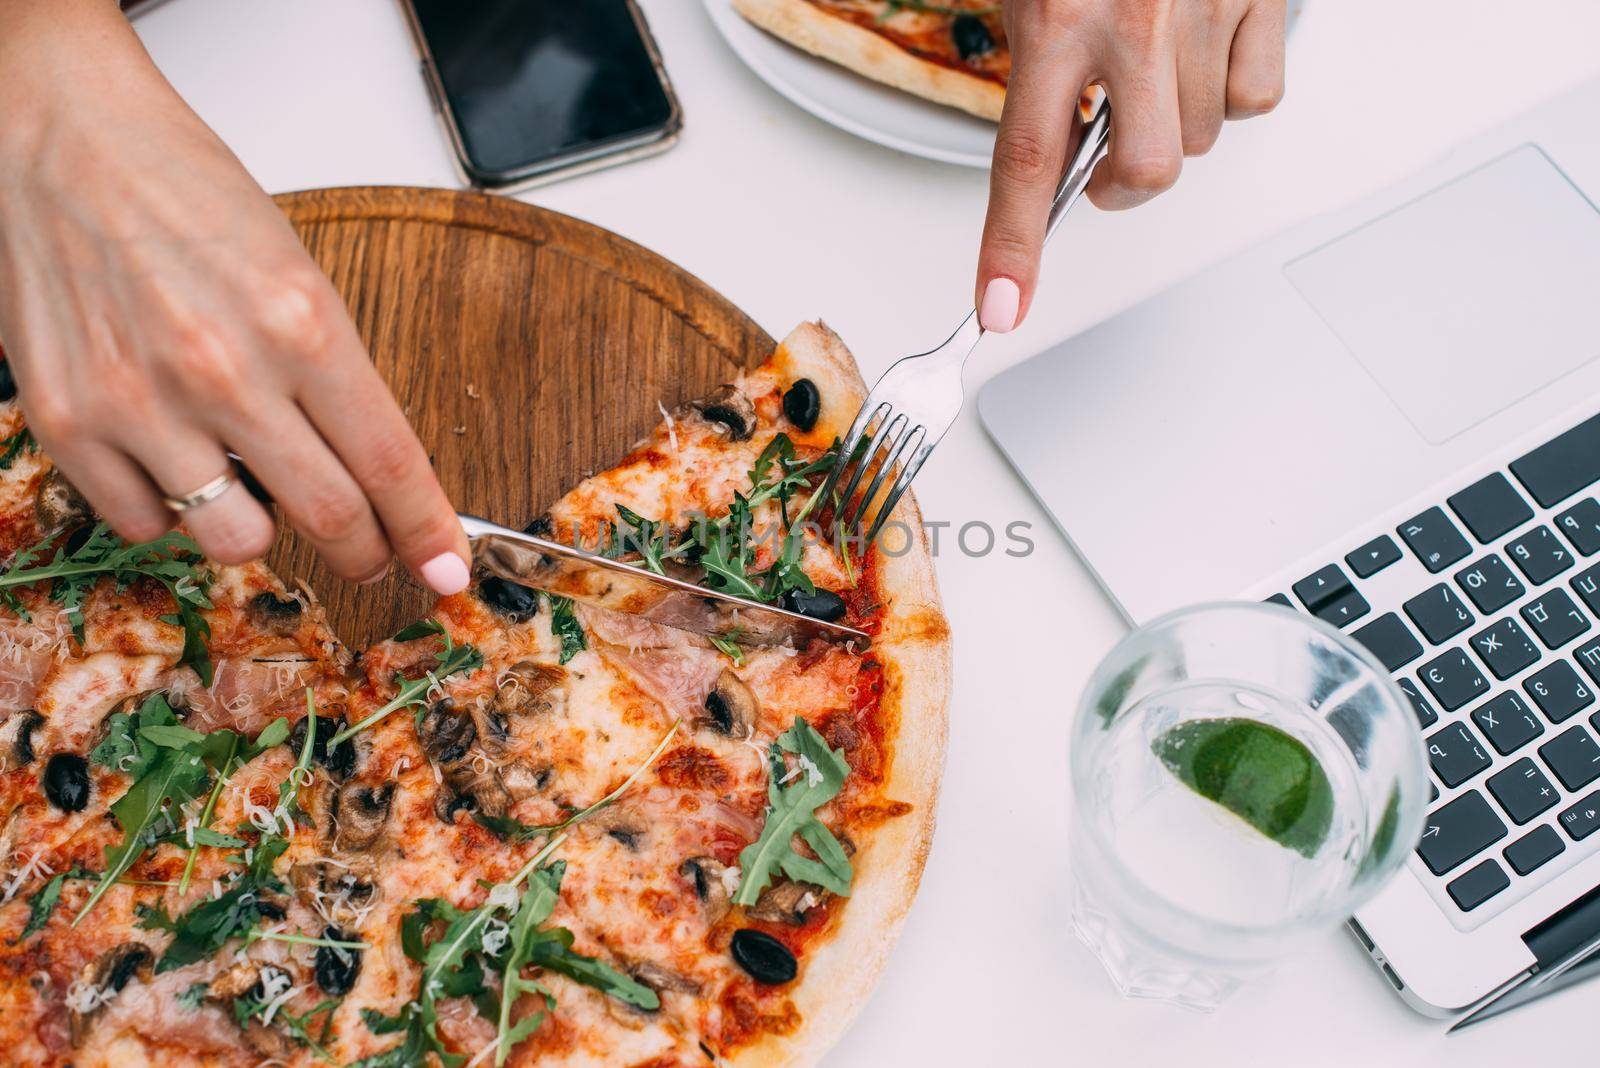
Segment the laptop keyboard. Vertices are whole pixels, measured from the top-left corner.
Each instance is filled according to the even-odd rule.
[[[1476,910],[1498,911],[1544,883],[1600,828],[1600,510],[1600,416],[1595,416],[1466,487],[1300,579],[1267,600],[1305,610],[1351,634],[1386,666],[1410,701],[1426,746],[1431,770],[1431,806],[1417,854],[1434,879],[1433,897],[1463,921]],[[1409,556],[1425,569],[1413,588],[1397,588],[1388,570]]]

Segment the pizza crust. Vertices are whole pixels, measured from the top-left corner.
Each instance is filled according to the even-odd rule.
[[[876,33],[821,10],[805,0],[733,0],[733,7],[750,22],[793,45],[864,76],[940,104],[952,106],[991,121],[999,122],[1005,99],[1005,88],[998,83],[922,59]]]
[[[930,552],[913,495],[908,490],[891,515],[913,534],[908,550],[895,556],[874,548],[880,590],[887,598],[881,630],[872,647],[885,672],[881,708],[897,716],[892,765],[881,796],[913,806],[910,814],[881,823],[858,847],[852,893],[833,932],[808,956],[792,999],[803,1021],[793,1034],[767,1037],[726,1060],[739,1067],[814,1064],[838,1041],[874,987],[918,888],[934,830],[936,802],[944,765],[950,680],[950,632],[942,612]],[[848,424],[867,393],[854,360],[835,333],[818,321],[797,326],[780,345],[773,364],[839,389],[836,403],[824,412]]]

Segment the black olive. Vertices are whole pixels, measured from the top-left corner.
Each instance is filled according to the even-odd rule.
[[[90,792],[90,780],[87,761],[83,757],[73,753],[61,752],[52,756],[45,767],[43,783],[46,796],[55,807],[67,812],[81,811],[87,804]]]
[[[283,906],[274,901],[258,898],[255,903],[255,907],[262,916],[273,921],[282,921],[286,915],[286,911]]]
[[[529,535],[548,539],[554,532],[553,520],[549,514],[545,513],[536,518],[523,527],[523,532]]]
[[[710,715],[713,726],[720,732],[724,734],[730,734],[733,726],[733,714],[727,703],[719,692],[714,689],[707,696],[704,702],[704,706]]]
[[[342,719],[317,716],[316,721],[316,732],[312,745],[312,759],[336,778],[343,779],[354,771],[357,759],[357,755],[354,738],[347,738],[329,752],[328,741],[345,726]],[[302,717],[295,725],[291,733],[289,743],[290,749],[297,759],[304,746],[307,729],[307,717]]]
[[[17,397],[17,389],[9,360],[0,360],[0,401],[9,401]]]
[[[300,601],[292,597],[280,597],[271,590],[259,592],[248,602],[247,612],[250,619],[256,626],[273,634],[281,636],[293,633],[299,626],[305,609]]]
[[[115,947],[102,956],[100,966],[103,972],[95,976],[101,987],[120,992],[141,969],[154,960],[154,953],[141,942],[131,941]]]
[[[614,828],[607,831],[607,835],[630,851],[637,851],[639,832],[633,829],[621,828]]]
[[[792,589],[784,593],[780,599],[780,606],[784,609],[827,622],[835,622],[844,617],[848,607],[839,595],[827,589],[818,588],[811,595],[797,589]]]
[[[800,378],[783,394],[783,411],[788,420],[803,431],[811,431],[815,425],[820,409],[820,395],[816,386],[810,379]]]
[[[95,529],[95,525],[91,523],[83,523],[72,529],[65,540],[64,549],[68,556],[76,554],[86,542]]]
[[[764,984],[777,985],[792,981],[797,975],[797,963],[794,956],[784,944],[769,934],[750,928],[742,928],[733,934],[730,944],[731,956],[753,978]]]
[[[480,581],[478,591],[480,598],[492,609],[512,622],[522,622],[534,617],[538,606],[538,593],[532,589],[495,576],[486,576]]]
[[[995,50],[996,43],[988,28],[980,17],[970,14],[961,14],[954,19],[951,27],[952,39],[962,59],[968,61],[974,58],[989,54]]]
[[[318,986],[329,995],[341,998],[352,989],[360,973],[362,961],[360,949],[352,947],[319,946],[315,955],[314,975]],[[337,926],[329,926],[324,929],[322,937],[330,941],[351,942],[358,940]]]

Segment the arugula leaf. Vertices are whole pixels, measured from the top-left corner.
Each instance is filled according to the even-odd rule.
[[[298,1043],[310,1049],[317,1058],[333,1062],[334,1058],[323,1044],[327,1041],[332,1023],[332,1012],[340,1003],[339,999],[327,999],[300,1015],[293,1014],[285,1007],[280,1006],[274,1015],[272,1025],[262,1021],[265,1026],[277,1026]],[[232,1000],[232,1009],[236,1022],[242,1027],[248,1024],[253,1017],[260,1017],[267,1007],[266,1003],[245,997],[237,997]],[[318,1037],[313,1037],[310,1031],[311,1018],[327,1012]]]
[[[509,926],[505,960],[501,968],[501,986],[497,1022],[496,1066],[503,1065],[511,1049],[536,1031],[555,1002],[553,994],[536,981],[525,979],[521,974],[523,967],[531,961],[533,944],[540,934],[540,927],[549,917],[559,899],[559,889],[565,863],[559,861],[545,868],[536,870],[529,876],[527,886]],[[512,1007],[523,993],[542,997],[541,1007],[515,1023],[510,1020]]]
[[[707,638],[713,646],[731,660],[736,667],[743,664],[745,657],[744,650],[730,637],[723,637],[712,635]]]
[[[141,906],[139,926],[143,929],[158,929],[171,932],[175,936],[154,969],[158,974],[209,958],[233,938],[246,936],[257,926],[269,905],[264,900],[265,895],[284,892],[285,885],[272,874],[272,867],[288,846],[287,839],[265,836],[255,848],[250,865],[234,877],[228,888],[218,897],[201,902],[174,919],[161,907]]]
[[[38,931],[43,929],[60,898],[66,879],[74,873],[70,870],[57,873],[38,891],[29,898],[29,919],[13,944],[19,943]]]
[[[0,470],[9,470],[19,454],[26,448],[30,451],[37,451],[37,444],[31,432],[26,426],[0,441],[3,450],[0,454]]]
[[[753,905],[778,871],[797,881],[815,884],[841,896],[848,896],[853,873],[849,859],[835,837],[815,815],[816,808],[836,797],[851,769],[840,751],[830,749],[825,741],[804,718],[797,718],[792,726],[769,747],[768,804],[761,836],[740,852],[741,881],[732,902],[745,907]],[[788,776],[782,752],[793,753],[799,758],[796,775],[786,787],[782,781]],[[794,851],[792,840],[797,833],[818,856],[816,860]]]
[[[411,624],[404,628],[393,636],[392,640],[396,642],[406,642],[431,635],[443,635],[447,633],[443,625],[436,619],[429,617]]]
[[[547,595],[551,611],[551,632],[560,639],[561,647],[558,662],[564,664],[571,660],[577,653],[587,648],[586,636],[576,616],[574,602],[569,598],[557,595]]]
[[[370,1008],[361,1008],[360,1015],[372,1033],[380,1035],[401,1032],[406,1034],[401,1043],[392,1048],[354,1062],[349,1068],[420,1068],[425,1065],[427,1052],[437,1052],[447,1066],[458,1063],[465,1058],[439,1052],[429,1037],[420,1005],[409,1003],[396,1015],[389,1016]],[[444,1059],[454,1056],[454,1061]]]
[[[643,1010],[654,1011],[660,1007],[659,995],[653,990],[599,960],[574,951],[570,948],[575,936],[566,928],[556,928],[531,945],[529,962],[533,965],[557,972]]]
[[[188,1011],[196,1011],[201,1007],[208,987],[206,982],[200,981],[191,984],[176,996],[177,1004]]]
[[[133,757],[129,770],[137,776],[123,795],[109,807],[124,835],[120,844],[106,847],[107,869],[72,923],[76,927],[104,894],[155,841],[178,830],[174,815],[180,806],[198,797],[211,783],[207,760],[216,744],[229,744],[224,735],[237,737],[227,730],[203,737],[203,742],[180,749],[158,746],[142,735],[145,727],[176,725],[176,717],[163,694],[153,694],[122,727],[126,732],[115,748],[118,769],[129,754]],[[104,744],[94,751],[101,760]]]
[[[483,665],[482,654],[471,644],[456,645],[447,630],[435,620],[428,620],[438,628],[434,632],[444,639],[444,647],[434,654],[438,666],[411,680],[397,673],[395,683],[398,689],[395,697],[383,706],[360,721],[334,734],[326,745],[330,751],[349,738],[375,724],[399,709],[421,705],[425,702],[428,692],[445,678],[458,673],[470,673]],[[405,629],[402,634],[415,630],[424,624],[415,624]]]
[[[35,563],[57,539],[55,533],[21,553],[0,577],[0,603],[25,616],[25,610],[14,589],[49,581],[49,598],[63,607],[78,640],[83,640],[82,603],[100,578],[111,577],[119,590],[144,577],[161,583],[173,598],[177,612],[160,618],[184,629],[184,644],[179,663],[194,669],[206,687],[213,683],[213,667],[205,644],[211,630],[200,612],[212,608],[206,592],[210,579],[196,544],[188,536],[174,531],[148,542],[129,544],[116,537],[104,522],[98,522],[81,545],[69,553],[63,543],[48,564]]]

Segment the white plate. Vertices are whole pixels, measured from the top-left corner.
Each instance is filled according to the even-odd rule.
[[[733,9],[731,0],[703,0],[707,12],[730,47],[756,74],[787,99],[826,122],[871,141],[918,156],[971,167],[988,168],[996,129],[994,124],[877,83],[785,43],[750,24]]]

